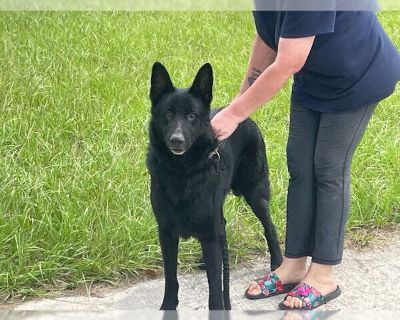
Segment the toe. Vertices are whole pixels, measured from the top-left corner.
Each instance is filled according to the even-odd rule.
[[[256,282],[252,282],[248,288],[247,292],[249,293],[247,294],[253,295],[257,295],[261,293],[261,289],[258,283]]]
[[[293,306],[292,307],[292,302],[293,298],[290,296],[289,296],[283,301],[283,305],[285,305],[287,307],[292,308]]]
[[[303,301],[301,299],[295,298],[295,308],[302,308],[303,306]]]
[[[292,306],[293,308],[297,308],[298,306],[298,299],[297,298],[293,298],[292,301]]]

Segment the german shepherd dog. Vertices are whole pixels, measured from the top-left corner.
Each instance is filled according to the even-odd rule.
[[[268,212],[269,191],[268,170],[265,147],[260,131],[254,122],[248,119],[241,123],[231,137],[220,144],[214,135],[209,120],[219,111],[209,110],[212,98],[213,74],[211,64],[206,64],[199,70],[191,87],[186,89],[175,88],[165,67],[157,61],[152,67],[150,98],[152,103],[147,160],[147,164],[151,179],[151,203],[157,221],[165,274],[165,290],[161,310],[175,310],[178,304],[177,260],[179,237],[185,238],[194,237],[200,241],[209,285],[209,310],[230,310],[228,253],[223,208],[225,198],[231,189],[236,196],[243,196],[263,226],[271,257],[271,270],[276,269],[283,261],[275,229]]]

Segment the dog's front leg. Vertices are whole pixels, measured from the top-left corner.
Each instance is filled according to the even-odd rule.
[[[178,291],[179,287],[177,279],[177,259],[179,238],[177,236],[173,236],[168,230],[163,230],[159,229],[159,237],[162,253],[164,266],[165,280],[165,289],[163,302],[161,306],[160,310],[176,310],[178,303]]]
[[[222,248],[220,238],[215,239],[211,240],[208,239],[200,240],[203,252],[209,287],[209,310],[224,310],[223,296],[222,289]]]

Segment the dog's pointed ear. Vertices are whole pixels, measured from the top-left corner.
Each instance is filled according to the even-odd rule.
[[[171,92],[175,89],[173,85],[170,77],[165,67],[159,62],[155,62],[152,68],[151,81],[150,94],[150,98],[153,104],[154,105],[158,103],[163,95]]]
[[[208,62],[200,68],[190,89],[189,88],[189,92],[199,98],[208,105],[210,105],[212,98],[213,76],[213,71],[211,66]]]

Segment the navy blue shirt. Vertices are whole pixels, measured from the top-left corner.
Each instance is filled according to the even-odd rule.
[[[324,112],[336,112],[349,111],[378,102],[391,94],[400,78],[400,56],[398,51],[384,31],[373,11],[254,11],[253,13],[258,34],[269,47],[276,51],[278,46],[279,38],[294,38],[312,36],[317,36],[303,69],[294,75],[294,82],[292,90],[292,104],[298,106]]]

